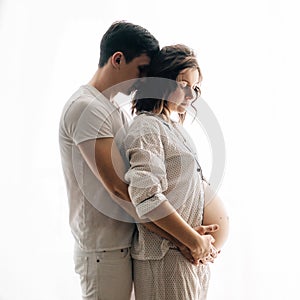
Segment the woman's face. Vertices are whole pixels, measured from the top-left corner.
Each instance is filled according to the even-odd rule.
[[[168,99],[168,107],[171,112],[185,113],[186,109],[191,103],[193,101],[197,98],[197,89],[200,93],[200,84],[201,80],[200,78],[199,71],[195,68],[187,68],[180,72],[176,80],[178,84],[178,88],[172,93],[170,95]]]

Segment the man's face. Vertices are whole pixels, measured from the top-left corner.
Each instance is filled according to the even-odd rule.
[[[135,58],[128,63],[124,64],[122,70],[121,81],[123,81],[124,83],[124,89],[123,93],[129,95],[134,89],[134,85],[139,78],[144,77],[147,75],[148,68],[151,60],[147,54],[141,54],[141,55]],[[126,81],[129,81],[127,85]]]

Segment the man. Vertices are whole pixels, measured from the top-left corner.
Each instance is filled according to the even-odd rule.
[[[134,223],[113,218],[101,212],[101,202],[106,203],[112,202],[109,191],[114,191],[117,195],[119,178],[112,165],[111,152],[114,137],[126,122],[125,116],[114,106],[112,99],[119,91],[129,95],[135,79],[143,76],[152,56],[159,51],[159,43],[146,29],[128,22],[121,21],[113,23],[106,32],[101,40],[99,65],[95,74],[88,84],[81,87],[70,99],[66,104],[62,113],[59,131],[59,135],[62,164],[65,177],[69,201],[69,220],[72,233],[75,239],[74,259],[76,272],[80,275],[83,299],[97,299],[101,297],[108,299],[130,299],[132,284],[130,249],[132,235],[134,228]],[[88,163],[91,157],[95,157],[98,169],[97,171]],[[97,208],[97,204],[93,192],[100,204]],[[95,177],[101,181],[96,182]],[[122,212],[118,212],[121,217]],[[91,197],[86,194],[90,193]]]
[[[124,173],[122,159],[117,147],[121,142],[123,130],[127,123],[126,119],[121,109],[115,104],[113,99],[119,92],[129,95],[134,89],[134,85],[138,78],[145,76],[152,57],[159,51],[159,44],[155,37],[142,27],[128,22],[120,21],[112,24],[103,36],[100,46],[100,58],[97,71],[87,85],[83,85],[76,91],[65,105],[61,117],[59,132],[60,149],[69,202],[69,221],[72,233],[75,239],[74,258],[75,270],[81,277],[82,299],[100,299],[123,300],[130,299],[132,288],[132,270],[130,252],[131,240],[135,225],[132,219],[125,211],[134,216],[129,198],[126,183],[121,179]],[[186,248],[181,246],[177,241],[150,222],[148,228],[177,244],[186,257],[191,258]]]

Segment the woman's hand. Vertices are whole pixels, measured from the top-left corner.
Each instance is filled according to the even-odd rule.
[[[201,225],[194,228],[197,232],[201,235],[209,234],[215,232],[219,230],[219,225],[217,224],[213,224],[209,225]]]
[[[196,264],[198,264],[200,261],[205,262],[211,262],[217,255],[217,250],[213,245],[214,241],[215,241],[213,237],[210,235],[202,235],[198,234],[195,239],[194,244],[192,247],[188,247],[190,248],[191,254]]]

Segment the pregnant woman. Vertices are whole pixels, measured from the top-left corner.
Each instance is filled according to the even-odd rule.
[[[171,242],[149,231],[145,226],[138,224],[132,247],[132,256],[134,260],[134,275],[135,295],[137,300],[185,300],[189,299],[194,300],[206,299],[209,281],[209,263],[215,259],[219,250],[226,241],[228,232],[228,218],[223,204],[219,197],[211,196],[204,181],[201,168],[194,145],[189,135],[182,126],[188,106],[199,97],[202,75],[196,57],[192,50],[184,45],[175,45],[162,48],[159,55],[152,61],[148,76],[154,78],[149,78],[141,82],[132,102],[132,110],[136,115],[128,131],[124,144],[127,157],[130,163],[130,167],[125,176],[129,186],[129,194],[138,215],[141,219],[150,220],[163,229],[189,248],[196,263],[191,264]],[[200,235],[193,229],[198,226],[215,223],[219,224],[219,230],[211,235]],[[176,121],[173,117],[174,113],[178,116]]]

